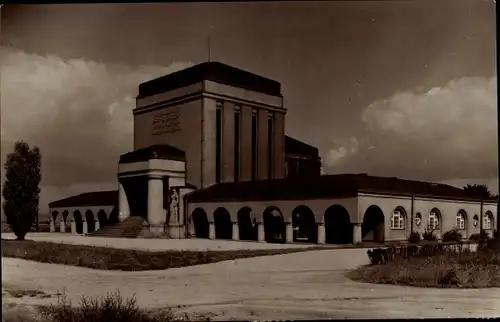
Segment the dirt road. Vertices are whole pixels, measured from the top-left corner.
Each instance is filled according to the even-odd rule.
[[[81,295],[96,296],[118,290],[125,296],[136,295],[139,305],[146,308],[175,307],[177,311],[202,313],[211,312],[218,314],[218,319],[249,319],[253,320],[339,318],[395,318],[428,317],[485,317],[500,316],[500,289],[428,289],[387,285],[375,285],[355,282],[344,277],[346,270],[367,263],[366,250],[361,249],[312,251],[283,255],[245,259],[160,271],[126,272],[92,270],[84,268],[30,262],[18,259],[2,258],[2,285],[7,289],[41,290],[50,294],[65,290],[69,298],[76,303]],[[56,298],[29,297],[17,298],[4,296],[3,303],[47,304]]]

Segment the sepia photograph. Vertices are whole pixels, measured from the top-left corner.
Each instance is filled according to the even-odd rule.
[[[496,4],[494,0],[334,0],[330,1],[193,1],[177,2],[0,4],[0,61],[2,322],[254,321],[356,319],[471,318],[500,317],[500,271],[498,129]]]

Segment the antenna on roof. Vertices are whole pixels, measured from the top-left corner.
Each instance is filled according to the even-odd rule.
[[[211,61],[211,34],[213,29],[214,29],[212,25],[210,23],[209,28],[209,30],[207,42],[208,59],[208,63],[209,62]]]
[[[208,62],[210,62],[211,58],[211,38],[209,34],[208,39]]]

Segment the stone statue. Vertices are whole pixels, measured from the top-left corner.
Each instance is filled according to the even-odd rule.
[[[173,188],[171,191],[170,211],[170,219],[171,223],[178,223],[179,209],[179,194],[177,190],[178,189]]]

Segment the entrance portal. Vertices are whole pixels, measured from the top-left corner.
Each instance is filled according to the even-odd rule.
[[[78,234],[82,234],[83,232],[83,219],[80,211],[78,210],[76,210],[73,214],[74,222],[75,220],[76,231]]]
[[[362,228],[362,237],[363,241],[369,241],[382,242],[385,240],[385,236],[384,215],[381,209],[377,205],[372,205],[366,210],[363,221]]]
[[[278,208],[274,207],[268,207],[264,212],[263,217],[265,233],[265,240],[269,243],[285,243],[285,233],[286,228],[283,216]]]
[[[123,186],[128,200],[130,213],[131,216],[140,216],[147,220],[148,208],[148,178],[145,176],[141,176],[139,177],[133,177],[122,179],[121,182]]]
[[[294,231],[294,241],[303,241],[307,242],[316,243],[317,241],[317,229],[316,222],[314,214],[310,208],[304,205],[296,207],[292,213],[292,224]]]
[[[219,208],[215,210],[214,214],[215,234],[217,239],[232,239],[232,224],[230,215],[228,211],[224,208]]]
[[[353,243],[353,230],[352,225],[350,221],[350,216],[347,210],[343,206],[339,205],[334,205],[329,207],[326,211],[324,216],[325,230],[325,243],[346,244]]]
[[[93,212],[89,210],[87,210],[85,214],[85,219],[87,223],[87,232],[90,233],[95,231],[95,221]]]
[[[239,234],[240,240],[257,240],[257,233],[256,226],[253,225],[252,222],[250,214],[251,213],[251,209],[247,207],[244,207],[238,211],[238,220]]]
[[[195,232],[195,236],[198,238],[209,238],[209,225],[208,218],[206,213],[203,209],[199,208],[198,208],[193,211],[192,215],[192,219],[194,226]]]

